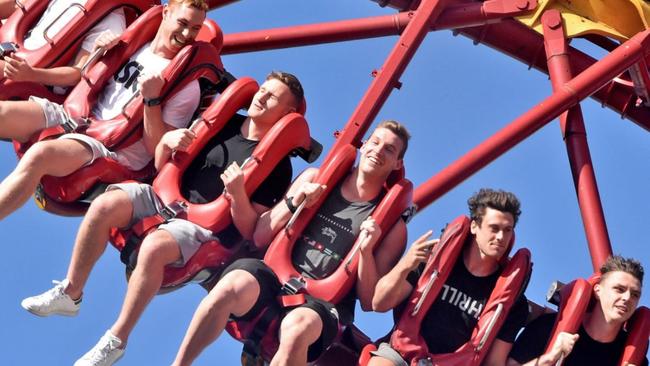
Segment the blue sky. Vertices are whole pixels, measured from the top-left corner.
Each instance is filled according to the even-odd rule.
[[[405,161],[407,175],[417,186],[546,97],[551,89],[547,76],[484,46],[474,46],[469,39],[443,31],[429,34],[401,79],[403,88],[394,91],[376,120],[395,119],[407,124],[413,135]],[[109,246],[90,276],[80,314],[75,318],[36,318],[19,306],[21,299],[48,289],[52,279],[63,279],[80,219],[59,217],[43,212],[30,202],[0,224],[5,250],[5,274],[0,282],[1,341],[5,365],[70,364],[93,346],[118,315],[126,286],[123,267],[116,250]],[[425,209],[408,225],[410,241],[429,229],[437,231],[447,222],[466,211],[466,198],[483,186],[510,190],[520,197],[523,213],[517,227],[517,246],[531,249],[535,268],[526,296],[543,305],[545,292],[552,280],[568,281],[591,274],[591,264],[565,149],[557,121],[552,122]],[[236,76],[251,76],[261,81],[270,70],[284,70],[296,74],[303,82],[308,103],[307,117],[314,137],[327,148],[333,143],[333,132],[343,127],[371,81],[371,71],[380,67],[398,37],[385,38],[228,56],[222,58],[226,68]],[[650,133],[588,99],[582,103],[591,151],[614,252],[636,257],[650,266],[647,235],[650,176]],[[209,13],[226,33],[394,13],[368,0],[253,1],[246,0]],[[131,337],[121,365],[165,365],[172,361],[194,310],[205,292],[197,286],[191,286],[153,300]],[[195,365],[238,365],[241,346],[225,334],[202,355]],[[357,309],[357,325],[375,340],[392,326],[391,314],[363,313]],[[15,157],[9,143],[0,145],[0,176],[5,176],[15,167]],[[299,173],[306,165],[295,160],[294,171]],[[646,291],[640,302],[648,307],[650,296]]]

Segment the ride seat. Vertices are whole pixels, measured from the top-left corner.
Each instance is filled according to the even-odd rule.
[[[265,254],[264,261],[275,273],[280,283],[284,285],[293,283],[297,280],[303,285],[298,291],[298,304],[301,296],[308,295],[335,304],[342,300],[355,284],[359,258],[359,247],[364,238],[360,234],[353,247],[343,259],[337,269],[327,277],[320,279],[304,278],[294,267],[291,260],[294,245],[309,222],[314,216],[327,197],[349,173],[356,158],[356,147],[347,144],[334,153],[321,167],[314,181],[327,187],[321,197],[312,207],[299,210],[295,213],[297,217],[293,223],[277,234]],[[382,230],[382,235],[376,243],[387,245],[401,245],[401,243],[382,243],[383,238],[406,210],[410,207],[412,198],[412,183],[404,178],[404,169],[392,173],[384,186],[387,190],[380,203],[376,206],[371,215]],[[247,355],[254,357],[258,356],[267,361],[272,358],[278,347],[277,331],[279,326],[279,318],[267,321],[263,315],[252,321],[229,321],[226,330],[236,339],[249,344],[260,321],[267,322],[265,335],[259,341],[259,347],[245,347],[245,353],[255,349],[259,351],[259,355]],[[356,349],[361,348],[347,345],[341,339],[346,327],[340,329],[334,344],[330,348]],[[288,297],[293,301],[295,297]],[[361,341],[361,346],[366,343]]]
[[[128,146],[141,138],[144,107],[142,99],[138,94],[126,105],[121,114],[111,120],[98,120],[91,114],[91,110],[108,79],[137,51],[154,37],[162,17],[162,5],[151,9],[137,20],[122,36],[120,42],[88,70],[66,100],[64,107],[73,120],[84,122],[74,132],[84,133],[98,140],[111,150],[117,150]],[[44,209],[56,214],[73,215],[83,214],[87,208],[89,201],[100,192],[93,192],[93,188],[99,183],[108,184],[130,179],[145,181],[152,178],[155,172],[152,163],[139,171],[131,171],[108,158],[99,158],[92,164],[77,171],[66,177],[55,177],[47,176],[42,179],[37,200]],[[221,32],[212,20],[206,20],[204,24],[213,30],[201,36],[212,42],[198,41],[182,49],[163,71],[163,77],[166,81],[161,92],[163,102],[194,80],[201,80],[211,85],[216,85],[221,79],[223,68],[215,44],[220,45],[222,38]],[[67,132],[64,126],[55,126],[38,133],[29,143],[13,143],[20,158],[33,142],[56,137]]]
[[[248,106],[259,87],[253,79],[243,78],[236,81],[228,87],[219,99],[215,101],[191,127],[197,136],[186,152],[175,152],[173,159],[163,166],[153,183],[154,190],[165,205],[179,205],[186,208],[176,217],[186,219],[214,232],[219,232],[228,226],[232,221],[229,201],[222,195],[211,202],[201,204],[189,202],[181,193],[181,181],[186,170],[208,142],[218,133],[239,109]],[[297,154],[297,150],[310,150],[312,142],[306,120],[300,113],[290,113],[279,120],[258,144],[250,158],[242,167],[244,174],[244,183],[247,194],[251,196],[284,157]],[[244,250],[243,244],[232,246],[223,245],[217,241],[204,243],[184,267],[166,267],[161,291],[179,287],[194,279],[198,282],[206,281]],[[122,252],[122,260],[128,264],[131,252],[135,251],[146,234],[163,222],[156,216],[142,221],[133,226],[132,230],[122,231],[116,229],[112,231],[111,240],[114,246]]]
[[[18,8],[7,20],[5,24],[0,27],[0,42],[11,42],[17,44],[19,48],[16,55],[26,60],[31,67],[50,68],[69,65],[74,59],[87,32],[115,9],[123,7],[127,25],[131,24],[137,17],[153,6],[160,4],[159,0],[88,0],[84,5],[74,4],[67,8],[66,12],[78,8],[82,11],[73,17],[60,31],[52,35],[44,35],[47,43],[41,47],[34,49],[25,49],[24,40],[27,34],[41,17],[47,8],[49,1],[37,0],[16,1]],[[32,95],[42,97],[61,104],[65,100],[65,95],[56,94],[49,88],[41,84],[29,82],[17,82],[0,77],[0,100],[25,100]]]
[[[458,366],[479,365],[485,356],[512,306],[521,293],[525,290],[531,269],[530,252],[526,249],[519,249],[512,258],[508,259],[508,255],[514,243],[514,235],[502,260],[503,270],[490,297],[489,297],[469,340],[453,353],[436,355],[429,354],[426,343],[420,334],[421,324],[428,310],[437,298],[454,265],[461,255],[462,249],[469,237],[471,220],[465,216],[460,216],[451,222],[444,231],[439,242],[435,247],[415,288],[411,294],[391,336],[390,343],[411,365],[433,365]],[[369,353],[374,346],[367,346],[362,353],[359,365],[365,365],[370,357]]]

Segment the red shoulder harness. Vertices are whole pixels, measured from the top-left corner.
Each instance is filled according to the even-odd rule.
[[[189,202],[181,193],[181,181],[186,169],[211,138],[215,136],[240,108],[248,106],[258,88],[257,82],[249,78],[242,78],[230,85],[219,99],[208,108],[198,120],[193,123],[192,129],[198,137],[186,152],[177,152],[171,161],[165,164],[152,185],[163,203],[167,206],[185,207],[176,217],[186,219],[215,232],[219,232],[231,223],[230,202],[222,195],[210,203],[198,204]],[[260,142],[243,168],[245,189],[249,197],[256,190],[282,159],[297,149],[309,150],[311,141],[307,123],[302,115],[292,112],[277,122]],[[239,248],[227,247],[215,241],[204,244],[183,268],[166,268],[162,287],[172,287],[181,285],[194,277],[200,270],[219,268],[232,260]],[[128,236],[135,234],[141,238],[164,221],[159,215],[146,219],[133,226],[133,233],[113,231],[112,242],[119,250],[123,250]]]
[[[44,46],[31,50],[25,48],[23,42],[27,33],[36,23],[45,11],[50,1],[34,0],[28,0],[23,3],[17,2],[19,7],[0,28],[0,41],[16,43],[20,47],[16,55],[24,59],[33,67],[50,68],[68,65],[75,57],[86,33],[112,11],[120,7],[124,8],[127,21],[127,26],[136,17],[155,5],[159,4],[159,0],[88,0],[84,6],[77,4],[72,5],[65,11],[70,11],[78,7],[82,12],[75,16],[60,32],[44,36],[47,42]],[[43,97],[56,102],[63,102],[64,97],[53,93],[43,85],[29,82],[17,82],[0,78],[0,100],[25,100],[31,95]]]
[[[556,339],[561,332],[573,333],[577,333],[581,325],[584,316],[591,304],[593,293],[593,285],[598,282],[599,273],[591,277],[589,281],[582,279],[578,279],[564,286],[560,290],[560,304],[557,318],[552,332],[547,344],[546,352],[549,352]],[[648,339],[650,335],[650,309],[643,306],[637,309],[634,314],[628,321],[626,327],[629,333],[623,353],[620,358],[619,365],[624,366],[628,364],[641,365],[647,352],[648,343]],[[557,366],[561,366],[563,362],[558,362]]]
[[[97,120],[90,113],[91,108],[106,82],[121,66],[128,58],[153,38],[161,19],[162,5],[150,10],[138,19],[123,35],[119,44],[109,51],[105,56],[92,66],[66,100],[64,107],[74,120],[89,123],[75,130],[96,138],[110,149],[115,150],[128,146],[142,137],[142,124],[144,107],[141,97],[136,97],[126,106],[121,114],[111,120]],[[152,164],[139,171],[132,171],[110,159],[97,159],[94,163],[66,177],[44,177],[41,182],[41,204],[45,209],[55,213],[70,211],[74,213],[83,213],[88,205],[76,205],[75,202],[99,182],[112,183],[130,179],[141,180],[151,177],[154,172]],[[212,43],[199,41],[181,50],[164,70],[163,75],[166,82],[162,90],[163,102],[194,80],[203,79],[213,84],[217,83],[221,77],[222,67],[215,43],[220,44],[222,36],[214,21],[206,20],[208,30],[204,32],[204,39],[212,39]],[[34,142],[60,135],[66,132],[65,127],[57,126],[43,131],[30,143],[24,144],[14,143],[19,157]],[[215,36],[210,38],[209,33]]]
[[[450,223],[445,230],[437,246],[432,254],[416,287],[413,291],[391,337],[391,346],[399,352],[412,365],[418,365],[419,361],[435,365],[456,366],[480,365],[511,308],[525,285],[531,269],[530,254],[527,249],[521,249],[509,260],[504,260],[505,267],[498,280],[482,312],[470,339],[453,353],[436,355],[429,354],[426,343],[420,334],[421,324],[428,310],[436,299],[443,285],[446,281],[454,265],[459,258],[470,231],[470,219],[462,215]],[[514,245],[514,235],[508,250]]]
[[[343,147],[322,165],[314,181],[326,185],[326,190],[320,199],[310,208],[305,208],[292,225],[279,233],[270,245],[264,258],[265,263],[275,272],[281,284],[285,285],[298,279],[304,286],[299,289],[298,304],[304,302],[305,294],[336,304],[348,293],[355,284],[358,264],[358,247],[363,238],[359,237],[350,251],[344,258],[338,268],[329,276],[319,280],[301,277],[292,264],[291,255],[295,242],[330,193],[351,169],[356,157],[356,150],[352,145]],[[401,215],[411,205],[412,191],[412,183],[403,178],[403,170],[398,172],[387,181],[388,191],[371,215],[382,229],[382,237],[376,242],[380,244],[383,236],[387,234]],[[261,356],[265,359],[270,359],[278,347],[277,330],[279,319],[272,320],[266,331],[266,335],[260,340]],[[238,321],[229,322],[226,329],[233,337],[242,341],[248,339],[267,309],[265,309],[259,317],[250,322]],[[284,304],[284,299],[279,301]]]

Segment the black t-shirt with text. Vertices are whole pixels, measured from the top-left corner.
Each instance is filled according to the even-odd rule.
[[[476,277],[468,271],[461,256],[456,262],[447,280],[440,291],[438,297],[431,306],[421,325],[421,334],[426,343],[431,354],[440,354],[453,352],[468,341],[488,299],[499,277],[501,269],[486,277]],[[513,344],[516,335],[523,326],[528,315],[528,307],[526,297],[522,294],[519,299],[515,302],[497,336],[501,340]],[[415,288],[426,264],[422,263],[418,268],[410,273],[406,280]]]
[[[243,137],[240,130],[246,117],[239,115],[235,115],[216,136],[210,140],[189,166],[183,177],[181,191],[184,197],[193,203],[207,203],[213,201],[223,193],[224,185],[220,175],[234,162],[241,166],[252,154],[259,141],[248,140]],[[285,157],[276,167],[252,195],[251,201],[271,208],[284,194],[291,183],[292,171],[289,157]],[[239,234],[233,225],[227,229],[217,234],[224,244],[230,244],[240,239]]]
[[[621,330],[616,338],[613,342],[603,343],[597,341],[590,337],[581,325],[579,332],[579,338],[572,351],[565,359],[563,365],[566,366],[617,366],[625,345],[627,334],[625,331]],[[555,323],[557,313],[545,314],[536,319],[528,325],[517,339],[510,354],[510,357],[522,364],[540,356],[545,352],[547,343]],[[643,363],[637,366],[648,366],[648,361],[646,358]]]

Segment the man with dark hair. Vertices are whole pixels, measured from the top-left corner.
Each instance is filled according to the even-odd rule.
[[[514,194],[500,190],[482,189],[468,200],[471,219],[471,234],[443,287],[450,290],[441,292],[430,308],[423,321],[421,334],[432,354],[450,353],[455,351],[470,338],[472,332],[501,272],[500,261],[508,249],[520,212],[520,203]],[[415,241],[405,255],[391,271],[378,281],[373,300],[374,311],[384,312],[397,307],[409,297],[424,269],[433,245],[438,244],[438,239],[430,239],[431,230]],[[525,322],[528,312],[526,299],[522,296],[516,302],[486,357],[483,365],[505,365],[506,359],[516,335]],[[405,359],[387,343],[382,343],[369,362],[369,366],[391,365],[408,366],[410,361]],[[451,298],[450,293],[467,296],[469,306],[463,306]]]
[[[359,232],[366,231],[368,240],[361,244],[355,288],[338,304],[334,305],[316,298],[309,298],[305,304],[283,310],[279,334],[279,348],[269,365],[303,365],[316,359],[329,347],[337,333],[340,324],[347,324],[353,322],[355,302],[358,296],[363,310],[369,310],[376,281],[394,265],[404,248],[406,237],[406,224],[401,220],[397,221],[374,252],[373,248],[381,233],[380,227],[369,215],[382,197],[383,186],[391,171],[402,168],[402,159],[409,136],[404,127],[394,121],[381,123],[361,147],[359,164],[332,191],[296,242],[292,254],[292,264],[305,278],[320,279],[327,277],[336,270],[352,247]],[[220,280],[201,303],[194,316],[174,362],[176,366],[191,364],[204,348],[218,338],[230,317],[241,320],[255,319],[266,306],[273,305],[281,291],[281,285],[272,268],[260,260],[243,259],[235,262],[225,270]],[[319,199],[326,187],[314,182],[318,169],[308,169],[299,176],[288,191],[286,200],[261,216],[255,231],[255,244],[261,248],[266,247],[288,221],[295,209],[304,201],[307,208]]]
[[[241,240],[250,240],[259,215],[266,211],[282,197],[290,183],[292,174],[289,158],[283,160],[249,199],[245,192],[242,165],[273,125],[285,115],[296,110],[302,102],[302,87],[297,95],[281,79],[298,81],[293,75],[277,72],[270,75],[260,87],[248,109],[248,118],[237,115],[207,144],[187,170],[182,183],[181,192],[191,203],[209,203],[225,191],[231,205],[232,224],[217,234],[187,220],[171,219],[146,236],[139,249],[136,266],[130,278],[122,310],[117,320],[95,347],[80,361],[79,365],[110,365],[121,356],[128,337],[145,308],[162,285],[164,269],[167,265],[184,266],[204,242],[217,240],[231,247]],[[142,219],[161,212],[163,205],[150,185],[135,183],[109,185],[106,192],[93,201],[80,227],[66,279],[43,294],[23,300],[22,307],[40,317],[55,314],[72,316],[78,313],[83,289],[93,267],[104,251],[112,227],[127,228]],[[156,166],[159,167],[170,158],[173,150],[185,151],[196,137],[190,129],[178,129],[166,133],[156,149]]]
[[[628,335],[623,326],[636,310],[640,298],[644,271],[639,261],[612,255],[602,266],[600,270],[601,276],[599,282],[593,286],[593,295],[596,301],[592,310],[585,315],[577,335],[561,331],[549,352],[543,353],[556,320],[558,313],[544,314],[528,325],[517,339],[509,358],[508,366],[554,366],[560,358],[564,358],[563,366],[617,366]],[[646,358],[641,365],[649,365]]]

